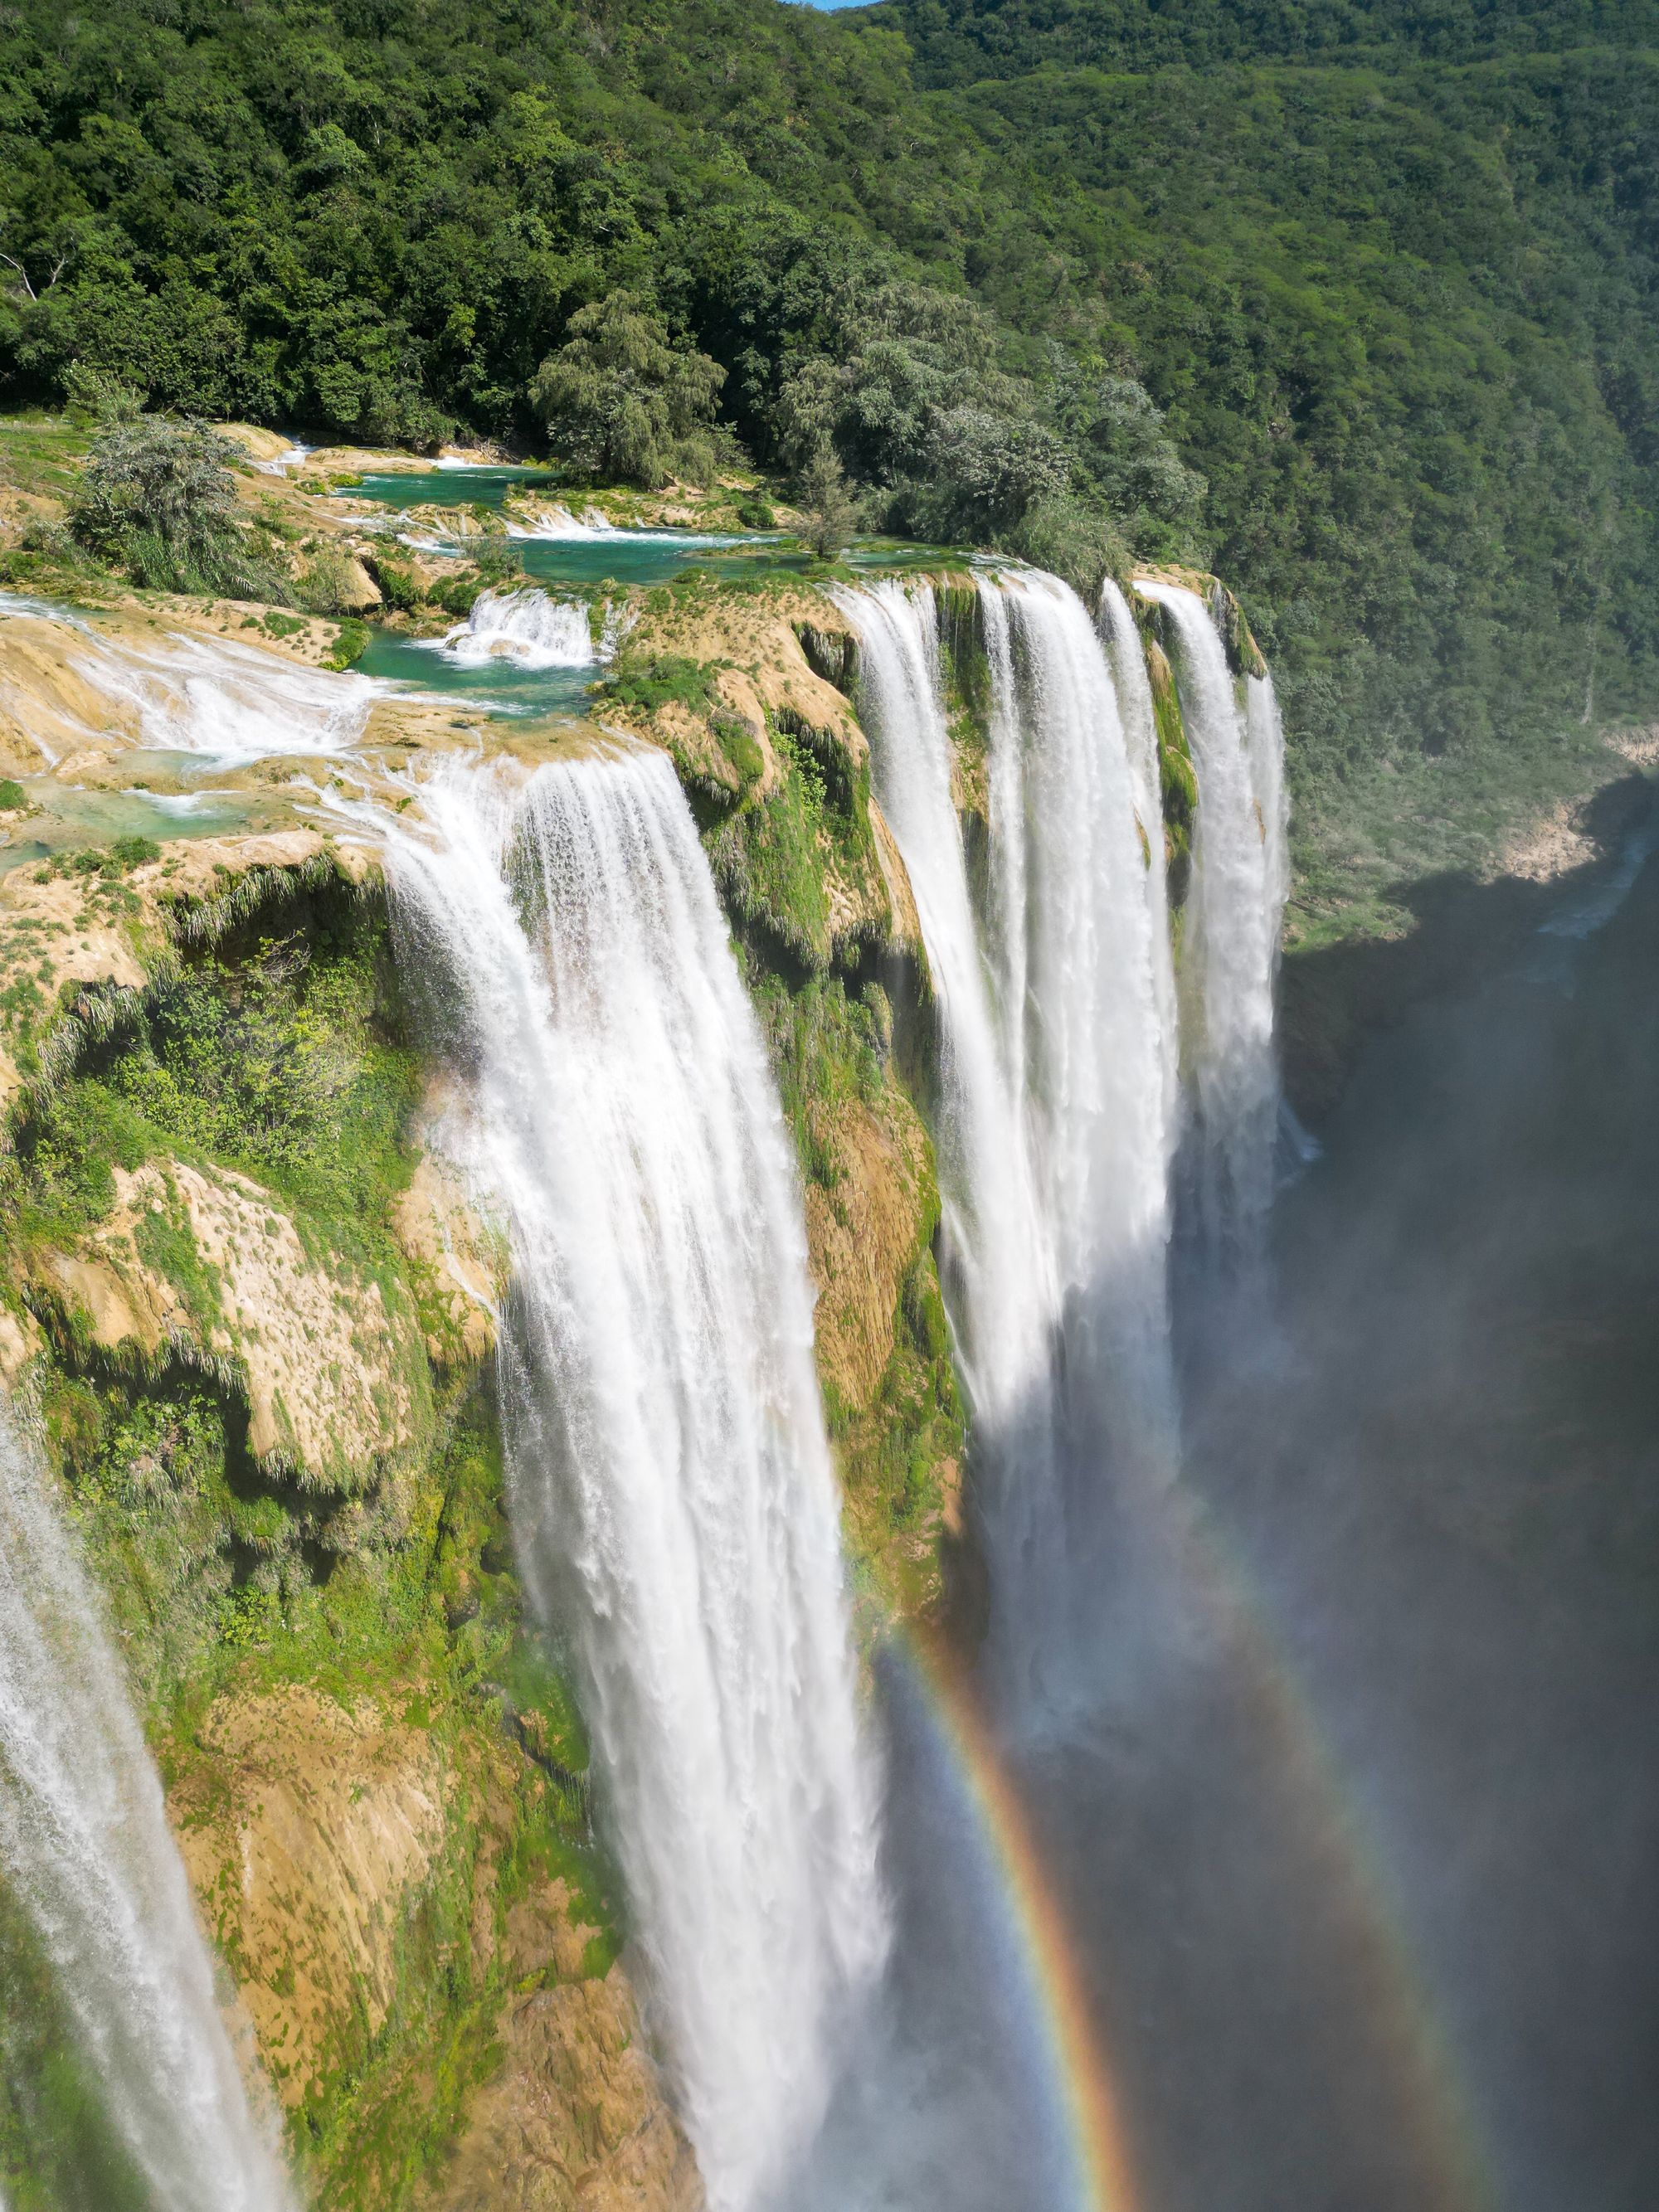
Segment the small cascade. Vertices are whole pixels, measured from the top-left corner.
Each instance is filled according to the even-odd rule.
[[[502,658],[526,670],[589,667],[598,659],[585,605],[556,600],[538,588],[507,591],[486,590],[476,599],[466,621],[452,629],[441,642],[445,656],[460,666],[481,667]]]
[[[952,772],[932,592],[888,583],[840,594],[860,635],[860,697],[872,744],[878,796],[910,873],[939,1010],[943,1085],[939,1145],[947,1289],[971,1406],[1005,1680],[1017,1692],[1057,1697],[1056,1654],[1086,1663],[1097,1612],[1100,1528],[1113,1484],[1166,1477],[1175,1435],[1164,1283],[1173,1097],[1169,1010],[1173,1006],[1160,831],[1144,763],[1137,768],[1100,638],[1077,597],[1054,578],[1021,572],[978,580],[979,607],[992,678],[987,781],[990,884],[983,911],[975,908]]]
[[[620,546],[631,543],[660,542],[693,547],[712,547],[742,543],[744,533],[711,533],[671,527],[637,527],[616,525],[591,504],[578,515],[562,503],[532,513],[525,520],[510,520],[507,525],[508,537],[532,541],[611,544]]]
[[[406,972],[427,983],[474,1103],[449,1133],[454,1153],[508,1225],[515,1269],[501,1356],[512,1514],[525,1580],[544,1619],[568,1631],[653,2018],[714,2212],[744,2212],[775,2187],[819,2124],[849,2012],[879,1973],[887,1934],[876,1872],[876,1789],[859,1730],[836,1492],[817,1395],[805,1237],[786,1130],[691,814],[666,759],[653,751],[514,772],[451,763],[416,790],[424,819],[380,817]]]
[[[1141,581],[1135,588],[1166,610],[1175,629],[1175,665],[1199,793],[1182,957],[1182,1056],[1190,1084],[1194,1119],[1188,1175],[1199,1236],[1208,1255],[1226,1269],[1249,1267],[1257,1252],[1273,1194],[1279,1090],[1274,1039],[1274,988],[1289,873],[1282,732],[1271,678],[1249,677],[1235,683],[1221,636],[1205,604],[1190,590],[1161,582]]]
[[[70,700],[55,715],[44,718],[33,701],[27,708],[30,733],[50,763],[90,742],[108,742],[112,726],[125,720],[135,743],[161,752],[185,752],[232,764],[288,755],[325,755],[348,748],[360,737],[381,688],[370,678],[313,668],[227,637],[209,637],[182,631],[142,640],[98,626],[64,605],[0,592],[0,619],[42,625],[42,658],[67,670],[96,696],[93,719],[86,719]]]
[[[0,1412],[0,1869],[35,1929],[113,2124],[161,2212],[290,2212],[293,2203],[271,2146],[253,2118],[215,1998],[213,1965],[195,1920],[183,1866],[167,1825],[160,1782],[122,1687],[122,1669],[34,1452]]]

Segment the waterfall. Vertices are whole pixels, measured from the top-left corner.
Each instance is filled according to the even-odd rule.
[[[485,590],[475,601],[466,622],[453,628],[441,642],[445,656],[462,666],[487,666],[494,659],[505,659],[526,670],[588,667],[597,659],[586,606],[578,603],[556,601],[538,588],[505,592]]]
[[[1160,835],[1144,743],[1131,744],[1100,638],[1077,597],[1052,577],[1024,571],[976,582],[991,678],[987,781],[990,868],[982,911],[975,908],[963,827],[952,797],[953,750],[939,676],[937,609],[931,591],[889,582],[838,594],[860,636],[860,684],[879,801],[909,872],[939,1008],[942,1088],[939,1141],[947,1291],[974,1419],[976,1480],[993,1563],[994,1630],[1005,1677],[1016,1692],[1056,1698],[1060,1654],[1086,1661],[1098,1607],[1097,1571],[1110,1484],[1166,1476],[1175,1434],[1164,1282],[1173,1089],[1169,1010],[1173,1006]]]
[[[1248,1265],[1259,1244],[1272,1196],[1279,1096],[1273,1000],[1284,906],[1288,890],[1287,817],[1282,733],[1270,678],[1246,678],[1236,690],[1221,635],[1203,602],[1192,591],[1143,580],[1135,587],[1165,610],[1174,624],[1176,670],[1199,793],[1183,946],[1183,1052],[1195,1108],[1191,1179],[1200,1236],[1208,1254],[1230,1266]]]
[[[837,1503],[815,1379],[805,1236],[790,1149],[766,1060],[689,809],[665,757],[626,752],[516,773],[452,761],[416,787],[426,826],[381,817],[401,948],[410,976],[440,979],[435,1005],[471,1081],[471,1109],[449,1141],[508,1226],[515,1269],[501,1360],[511,1510],[525,1583],[544,1620],[567,1629],[653,2018],[714,2212],[740,2212],[775,2184],[821,2119],[842,2024],[881,1966],[887,1932],[876,1875],[876,1790],[859,1731]]]
[[[36,1930],[118,2131],[162,2212],[286,2212],[292,2202],[271,2148],[253,2120],[216,2001],[212,1963],[195,1920],[183,1866],[166,1823],[161,1785],[122,1686],[122,1670],[35,1454],[0,1413],[0,1867]]]
[[[1135,792],[1136,816],[1147,845],[1149,900],[1155,950],[1154,976],[1164,1079],[1164,1108],[1171,1136],[1179,1126],[1179,1029],[1175,969],[1170,949],[1171,934],[1164,827],[1162,782],[1153,701],[1141,636],[1125,593],[1109,579],[1103,586],[1097,619],[1115,687]]]

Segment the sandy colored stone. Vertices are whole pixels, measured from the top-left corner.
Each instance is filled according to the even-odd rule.
[[[1590,863],[1601,855],[1597,842],[1582,825],[1580,804],[1563,799],[1505,851],[1500,864],[1501,872],[1530,882],[1547,883]]]
[[[1659,768],[1659,723],[1632,727],[1614,732],[1607,739],[1610,749],[1632,765],[1643,769]]]
[[[299,1685],[220,1696],[198,1726],[169,1796],[169,1812],[203,1914],[238,1981],[236,2014],[250,2024],[259,2069],[289,2111],[295,2109],[384,2023],[397,1992],[399,1928],[435,1870],[465,1784],[479,1838],[471,1925],[474,1971],[481,1980],[498,1968],[509,1985],[492,2033],[497,2063],[469,2099],[452,2154],[422,2186],[420,2212],[695,2212],[703,2201],[694,2161],[647,2051],[632,1991],[620,1963],[602,1979],[582,1978],[591,1930],[575,1917],[566,1884],[543,1879],[510,1908],[497,1959],[495,1862],[510,1825],[521,1755],[506,1743],[466,1748],[464,1773],[425,1730],[366,1698],[347,1706]]]
[[[833,1194],[815,1181],[805,1187],[805,1212],[811,1272],[818,1293],[815,1320],[819,1371],[848,1404],[861,1407],[873,1402],[891,1355],[897,1297],[920,1233],[924,1138],[919,1121],[901,1111],[896,1097],[885,1119],[859,1101],[842,1109],[826,1136],[840,1173]]]
[[[137,742],[140,723],[136,703],[114,697],[76,665],[76,632],[45,616],[15,614],[0,623],[0,759],[10,773],[37,774],[66,759],[82,755],[102,738],[122,747]]]
[[[383,594],[361,559],[354,556],[349,562],[341,582],[338,602],[342,611],[357,616],[367,616],[383,605]]]
[[[87,1316],[95,1341],[112,1351],[128,1344],[151,1356],[168,1340],[189,1342],[235,1366],[244,1379],[250,1413],[249,1445],[255,1457],[291,1466],[303,1480],[335,1488],[356,1488],[417,1434],[416,1407],[410,1378],[412,1321],[389,1316],[378,1284],[334,1272],[309,1257],[292,1218],[269,1191],[231,1170],[198,1169],[175,1160],[114,1170],[117,1205],[79,1252],[53,1255],[48,1264],[62,1294]],[[142,1225],[146,1216],[186,1224],[216,1296],[216,1310],[210,1320],[142,1252]]]
[[[0,877],[0,988],[24,972],[33,981],[43,1009],[37,1042],[52,1032],[51,1009],[62,1004],[66,983],[134,991],[143,988],[170,955],[172,906],[179,898],[214,899],[252,871],[301,870],[328,852],[337,872],[361,884],[379,868],[378,854],[357,842],[331,843],[311,828],[250,836],[179,840],[163,846],[161,860],[143,864],[114,885],[75,873],[40,878],[39,870],[27,864]],[[23,1081],[15,1056],[16,1035],[0,1028],[0,1115],[12,1105]]]
[[[44,1340],[39,1327],[29,1315],[15,1313],[9,1309],[0,1305],[0,1389],[14,1390],[25,1370],[41,1348]]]
[[[833,604],[815,592],[781,591],[747,597],[728,592],[715,599],[689,599],[641,610],[629,633],[629,648],[656,655],[680,656],[706,664],[722,663],[714,683],[720,709],[744,722],[762,745],[765,763],[760,789],[769,789],[781,772],[764,731],[768,713],[792,714],[842,749],[854,770],[867,761],[868,744],[844,695],[811,667],[793,624],[807,621],[824,634],[848,634],[851,626]]]
[[[877,802],[871,799],[869,812],[877,856],[890,905],[890,935],[894,945],[919,957],[923,956],[921,928],[910,879],[896,840]]]
[[[440,1303],[467,1359],[479,1361],[494,1347],[496,1334],[496,1317],[506,1285],[509,1260],[503,1236],[480,1218],[459,1176],[441,1156],[423,1152],[393,1212],[392,1228],[412,1267],[422,1273],[427,1289]],[[428,1349],[435,1359],[445,1357],[447,1348],[441,1337],[428,1336]]]
[[[496,2026],[504,2060],[499,2073],[470,2098],[461,2136],[447,2165],[416,2199],[420,2212],[696,2212],[705,2201],[691,2151],[664,2097],[660,2083],[646,2050],[634,1996],[619,1964],[602,1980],[565,1982],[512,1997]]]
[[[372,2033],[384,2021],[395,1993],[395,1943],[403,1899],[427,1877],[443,1838],[451,1778],[428,1732],[391,1721],[371,1702],[348,1709],[304,1686],[217,1699],[196,1734],[200,1753],[169,1807],[188,1870],[210,1923],[236,1966],[241,2005],[252,2023],[264,2067],[286,2107],[300,2105],[361,2004]]]

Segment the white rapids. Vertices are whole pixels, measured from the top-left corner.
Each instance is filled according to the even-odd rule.
[[[0,1408],[0,1869],[37,1933],[115,2128],[162,2212],[292,2212],[294,2203],[268,2136],[254,2120],[216,2000],[213,1966],[195,1919],[184,1869],[167,1824],[160,1782],[124,1689],[121,1665],[35,1452]]]
[[[93,725],[61,717],[70,741],[108,742],[112,721],[125,725],[129,742],[155,751],[198,754],[205,761],[233,765],[289,755],[326,755],[349,749],[362,735],[373,707],[386,688],[369,678],[310,667],[229,638],[210,638],[187,632],[159,633],[153,640],[112,636],[62,605],[0,592],[0,618],[48,623],[63,635],[52,652],[106,704],[108,718]],[[27,702],[19,702],[33,738],[50,765],[63,757],[62,742],[50,743]]]
[[[577,669],[592,666],[599,657],[591,632],[587,610],[581,603],[556,600],[534,587],[507,591],[485,590],[476,599],[466,621],[449,629],[438,647],[447,659],[463,667],[484,667],[499,659],[526,670]]]
[[[714,2212],[744,2212],[778,2185],[820,2123],[844,2027],[884,1960],[887,1922],[876,1875],[877,1790],[859,1727],[838,1503],[815,1380],[805,1236],[788,1136],[690,810],[664,756],[623,752],[522,774],[451,762],[415,789],[422,817],[380,817],[405,969],[425,981],[473,1101],[447,1140],[509,1229],[514,1273],[501,1355],[512,1516],[526,1585],[546,1620],[568,1624],[608,1826],[625,1881],[652,2018]]]

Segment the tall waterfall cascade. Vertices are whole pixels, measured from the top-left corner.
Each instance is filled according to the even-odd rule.
[[[815,1377],[805,1234],[787,1138],[763,1050],[689,808],[665,757],[623,751],[534,772],[452,762],[416,788],[422,815],[383,818],[394,911],[407,972],[427,978],[471,1103],[452,1119],[446,1140],[508,1230],[514,1267],[501,1352],[511,1513],[526,1584],[544,1619],[566,1626],[652,2016],[714,2212],[744,2212],[776,2186],[822,2118],[842,2027],[881,1970],[887,1927],[877,1875],[877,1784],[860,1737],[836,1486]]]
[[[1221,635],[1204,601],[1183,587],[1146,580],[1137,589],[1167,611],[1176,635],[1176,670],[1199,793],[1182,956],[1182,1051],[1194,1108],[1189,1177],[1200,1234],[1208,1255],[1224,1263],[1247,1264],[1258,1245],[1272,1198],[1279,1088],[1274,1041],[1274,985],[1289,871],[1282,729],[1270,678],[1246,676],[1236,685]]]
[[[1165,1480],[1173,1461],[1175,1419],[1166,1293],[1169,1170],[1176,1130],[1173,981],[1150,702],[1141,723],[1125,714],[1100,634],[1077,597],[1054,578],[1026,570],[976,580],[990,682],[988,750],[988,883],[977,898],[963,824],[953,797],[953,747],[941,679],[938,604],[930,588],[888,582],[839,594],[860,635],[860,702],[872,748],[877,796],[910,873],[938,1008],[943,1092],[939,1136],[947,1291],[975,1425],[978,1485],[993,1560],[994,1630],[1002,1671],[1016,1698],[1064,1694],[1054,1669],[1087,1653],[1098,1609],[1094,1577],[1109,1464],[1120,1481]]]
[[[195,1920],[185,1870],[166,1822],[160,1781],[123,1688],[121,1666],[35,1453],[6,1413],[0,1412],[0,1872],[36,1931],[114,2128],[161,2212],[290,2212],[293,2203],[271,2144],[252,2116],[216,1999],[212,1961]]]

